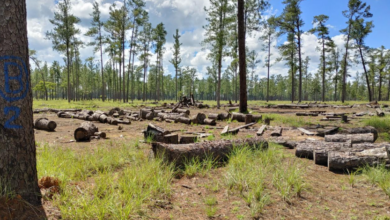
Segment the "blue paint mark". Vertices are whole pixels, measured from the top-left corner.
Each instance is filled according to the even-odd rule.
[[[5,87],[5,92],[0,89],[0,96],[4,98],[6,101],[11,102],[17,101],[25,98],[27,94],[29,87],[29,79],[28,70],[26,65],[22,58],[14,56],[0,56],[0,62],[5,61],[4,63]],[[11,66],[15,66],[19,69],[19,74],[16,76],[12,76],[14,77],[9,76],[9,67]],[[14,91],[11,90],[9,83],[10,80],[14,80],[18,81],[19,85],[19,89]],[[22,78],[25,77],[26,84],[24,86]]]
[[[10,107],[5,107],[4,110],[4,114],[7,115],[11,112],[13,112],[15,113],[11,118],[6,121],[4,127],[8,129],[20,129],[24,127],[20,126],[21,125],[10,124],[14,121],[18,118],[19,118],[20,112],[20,108],[13,106]]]

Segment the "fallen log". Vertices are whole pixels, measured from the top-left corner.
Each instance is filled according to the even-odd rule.
[[[214,126],[216,125],[216,121],[213,119],[205,119],[204,122],[204,124]]]
[[[325,137],[325,141],[328,142],[346,142],[349,140],[351,140],[353,144],[360,143],[372,143],[375,141],[374,134],[370,133],[365,133],[367,134],[345,134],[327,135]]]
[[[266,128],[266,125],[262,125],[259,130],[258,130],[256,134],[258,135],[256,136],[260,136],[263,135],[264,132]]]
[[[86,141],[90,141],[92,135],[93,137],[97,131],[98,132],[99,132],[97,127],[91,122],[83,122],[74,132],[74,137],[76,141],[77,142]]]
[[[47,118],[39,118],[34,121],[34,128],[40,130],[53,131],[55,130],[57,126],[56,122],[48,120]]]
[[[350,152],[332,151],[328,152],[328,167],[330,171],[352,170],[360,167],[367,166],[374,166],[389,162],[389,158],[387,153],[386,146],[381,148],[377,148],[364,150],[359,152]]]
[[[300,112],[295,114],[297,115],[295,116],[318,116],[318,113],[313,113]]]
[[[309,131],[303,128],[298,128],[298,130],[305,134],[309,136],[314,136],[316,133]]]
[[[82,111],[82,109],[49,109],[50,112],[58,113],[59,112],[72,112],[74,113]]]
[[[251,114],[247,114],[246,116],[245,114],[245,124],[249,124],[252,123],[253,119],[253,116]]]
[[[116,119],[111,117],[107,117],[107,123],[111,125],[118,125],[119,121]]]
[[[107,136],[105,132],[96,132],[95,131],[94,136],[99,136],[101,138],[105,139]]]
[[[234,128],[230,130],[230,128],[227,133],[227,134],[231,134],[233,135],[237,134],[240,130],[241,129],[247,128],[254,125],[255,124],[257,123],[251,123],[249,124],[248,124]]]
[[[314,150],[313,155],[313,159],[315,163],[315,164],[328,166],[328,153],[332,151],[347,152],[361,152],[361,151],[370,149],[379,148],[383,147],[390,146],[390,144],[373,144],[369,143],[359,144],[353,144],[349,145],[349,142],[345,147],[335,146],[318,150]]]
[[[258,121],[262,120],[262,115],[252,115],[252,122],[260,122]]]
[[[282,128],[280,127],[275,127],[273,133],[272,131],[271,136],[281,136],[282,134]]]
[[[339,133],[344,134],[363,134],[372,133],[374,136],[374,143],[377,140],[378,136],[378,132],[375,127],[369,126],[365,126],[367,127],[351,128],[340,131],[342,132]]]
[[[239,109],[238,107],[231,107],[227,109],[229,113],[230,112],[235,111]]]
[[[140,109],[139,116],[141,119],[146,119],[147,115],[148,114],[152,112],[152,110],[150,109]]]
[[[384,117],[385,115],[385,114],[382,110],[381,108],[376,108],[377,116],[380,117]]]
[[[107,123],[108,118],[107,115],[103,114],[100,115],[98,121],[99,119],[99,122],[103,123]]]
[[[190,110],[186,109],[177,109],[177,112],[180,113],[184,113],[188,115],[190,115]]]
[[[214,113],[209,113],[208,115],[208,119],[219,120],[218,114]]]
[[[202,113],[199,113],[197,114],[191,118],[191,122],[195,124],[204,124],[205,118],[206,120],[206,115]]]
[[[164,136],[169,134],[171,133],[163,128],[157,126],[151,123],[149,123],[147,128],[146,131],[142,132],[144,133],[144,138],[146,139],[150,138],[153,141],[164,141]]]
[[[281,145],[290,149],[295,149],[298,144],[298,142],[294,141],[287,140],[283,138],[273,138],[268,140],[270,141],[270,142]]]
[[[246,115],[245,114],[233,112],[231,116],[231,121],[234,121],[235,120],[239,122],[245,122]]]
[[[305,142],[299,143],[296,147],[296,151],[295,153],[296,157],[311,159],[313,159],[313,152],[317,150],[321,150],[323,149],[332,147],[335,148],[340,147],[338,148],[348,147],[348,143],[337,143],[331,142],[313,141],[308,141],[310,142]]]
[[[190,161],[192,158],[196,158],[200,160],[211,157],[216,161],[225,161],[228,157],[229,153],[236,147],[249,146],[255,149],[268,149],[268,142],[259,136],[255,138],[246,139],[240,140],[222,140],[218,141],[197,143],[189,144],[180,144],[176,145],[172,144],[156,143],[152,145],[153,152],[156,157],[162,157],[166,161],[175,163],[176,166],[183,166],[186,161]]]
[[[227,126],[229,125],[225,126],[221,132],[222,137],[223,135],[227,135],[229,131],[229,126]]]

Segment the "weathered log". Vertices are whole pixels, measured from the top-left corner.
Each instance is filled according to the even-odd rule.
[[[266,125],[262,125],[256,134],[258,135],[256,136],[260,136],[263,135],[264,132],[267,126]]]
[[[197,124],[204,124],[204,120],[206,119],[206,115],[202,113],[199,113],[197,114],[191,118],[192,123]]]
[[[360,152],[364,150],[370,149],[379,148],[387,146],[390,146],[389,144],[374,144],[370,143],[358,144],[353,144],[347,143],[347,145],[342,147],[338,146],[331,146],[331,147],[313,151],[313,159],[315,163],[315,164],[328,166],[328,154],[330,151],[349,152]]]
[[[374,143],[377,140],[378,136],[378,132],[375,127],[370,126],[366,126],[366,127],[353,128],[345,129],[340,132],[342,134],[363,134],[372,133],[374,136]]]
[[[77,118],[77,115],[70,112],[61,112],[61,111],[57,113],[57,116],[60,118]]]
[[[102,113],[99,117],[99,122],[103,123],[107,123],[108,118],[107,115],[103,114]]]
[[[55,130],[57,126],[56,122],[48,120],[47,118],[39,118],[34,121],[34,128],[40,130],[53,131]]]
[[[253,116],[251,114],[247,114],[245,117],[245,124],[249,124],[252,123],[253,119]]]
[[[51,110],[49,109],[34,109],[33,112],[34,114],[45,113],[49,112]]]
[[[77,142],[84,141],[89,141],[91,138],[92,135],[93,137],[95,133],[98,132],[98,128],[91,122],[83,122],[74,132],[74,137]]]
[[[203,124],[215,126],[216,125],[216,121],[213,119],[205,119]]]
[[[335,147],[343,148],[344,147],[348,147],[348,143],[338,143],[330,142],[314,141],[310,141],[308,142],[304,142],[300,143],[296,146],[296,150],[295,155],[298,157],[302,158],[313,159],[313,152],[317,150],[321,150],[326,148]]]
[[[166,122],[169,123],[176,123],[176,121],[174,120],[169,119],[165,119]]]
[[[179,139],[178,134],[171,134],[167,135],[164,135],[163,142],[167,144],[177,144],[179,143]]]
[[[389,160],[387,152],[386,147],[378,148],[364,150],[359,152],[350,152],[332,151],[328,152],[328,167],[330,171],[349,170],[355,169],[364,166],[373,166],[385,163],[387,163]]]
[[[208,115],[208,119],[219,120],[218,114],[214,113],[209,113]]]
[[[190,144],[180,144],[176,145],[172,144],[156,143],[152,145],[154,154],[157,157],[163,157],[165,161],[174,162],[178,166],[182,166],[185,162],[190,160],[193,158],[197,158],[200,160],[211,157],[216,161],[223,161],[227,159],[230,152],[236,147],[249,146],[255,149],[268,149],[268,142],[259,136],[255,138],[246,139],[240,140],[223,140],[210,142],[206,142]]]
[[[190,115],[190,110],[186,109],[177,109],[177,112],[180,113],[184,113],[188,115]]]
[[[82,111],[82,109],[49,109],[50,112],[58,113],[59,112],[70,112],[74,113]]]
[[[153,112],[148,112],[143,119],[150,120],[151,120],[155,117],[154,116]]]
[[[385,114],[382,110],[381,108],[376,108],[377,116],[382,117],[386,116],[385,115]]]
[[[295,116],[318,116],[318,113],[311,113],[303,112],[299,112],[295,114],[297,115]]]
[[[118,125],[118,122],[120,122],[116,119],[111,117],[107,117],[107,123],[111,125]]]
[[[245,118],[246,116],[245,114],[233,112],[231,116],[231,120],[233,121],[235,120],[239,122],[245,122]]]
[[[197,142],[198,137],[196,136],[181,136],[180,139],[180,144],[189,144]]]
[[[290,149],[295,149],[298,144],[298,142],[289,140],[287,140],[284,138],[279,137],[277,138],[273,138],[269,139],[269,141],[277,144],[281,145]]]
[[[229,127],[227,124],[223,129],[221,133],[222,137],[224,135],[227,135],[229,131]]]
[[[98,136],[102,138],[106,138],[107,136],[105,132],[96,132],[95,131],[94,136]]]
[[[241,129],[247,128],[254,125],[255,124],[257,123],[251,123],[249,124],[248,124],[241,126],[231,129],[228,130],[227,134],[231,134],[233,135],[237,134],[240,130]]]
[[[262,115],[252,115],[252,122],[260,122],[258,121],[262,120]]]
[[[309,136],[314,136],[316,133],[309,131],[303,128],[298,128],[298,130],[305,134]]]
[[[150,109],[143,108],[145,109],[140,109],[139,116],[140,118],[145,119],[146,119],[147,114],[152,112],[152,110]]]
[[[145,139],[150,138],[154,141],[164,141],[164,136],[169,134],[171,133],[163,128],[157,126],[151,123],[149,123],[147,128],[146,131],[142,132],[144,133],[144,137]]]
[[[123,124],[130,125],[131,123],[131,121],[127,119],[123,119],[125,120],[117,120],[118,124]]]
[[[80,112],[81,114],[92,115],[94,112],[91,110],[87,110],[85,109]]]
[[[365,133],[367,134],[345,134],[327,135],[325,137],[325,141],[328,142],[346,142],[349,140],[351,140],[353,144],[360,143],[372,143],[375,141],[374,134],[370,133]]]
[[[275,127],[272,133],[271,132],[271,136],[281,136],[282,134],[282,129],[283,131],[282,127]]]

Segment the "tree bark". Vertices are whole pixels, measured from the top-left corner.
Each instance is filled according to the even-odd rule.
[[[246,113],[248,109],[247,108],[247,93],[246,72],[246,42],[245,35],[244,13],[245,1],[243,0],[238,0],[238,31],[239,53],[239,66],[240,74],[239,72],[240,78],[240,112],[242,113]]]
[[[210,142],[206,142],[190,144],[181,144],[177,145],[157,143],[153,145],[153,151],[156,157],[161,155],[166,161],[173,162],[178,166],[184,165],[186,161],[190,160],[193,158],[198,158],[200,161],[210,156],[211,156],[217,161],[223,161],[227,159],[230,152],[236,147],[240,146],[247,145],[254,148],[267,149],[269,143],[259,136],[255,138],[240,140],[226,140]]]
[[[33,125],[32,97],[29,65],[28,46],[26,16],[26,1],[22,0],[4,0],[0,7],[0,28],[1,32],[0,37],[0,114],[3,114],[0,118],[0,178],[6,181],[10,188],[24,200],[33,205],[41,205],[41,193],[38,186],[36,163],[36,150]]]

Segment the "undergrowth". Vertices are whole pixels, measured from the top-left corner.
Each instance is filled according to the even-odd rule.
[[[365,178],[374,186],[377,186],[381,188],[384,192],[390,199],[390,172],[386,167],[385,165],[380,165],[376,167],[370,167],[368,166],[362,169],[362,173]]]
[[[263,114],[263,120],[266,119],[270,119],[271,121],[271,125],[286,126],[299,127],[303,127],[309,125],[310,125],[310,120],[309,122],[306,118],[300,117],[291,117],[291,115],[273,114]]]

